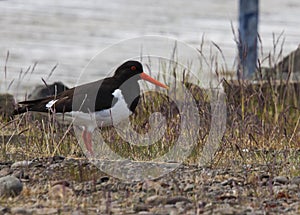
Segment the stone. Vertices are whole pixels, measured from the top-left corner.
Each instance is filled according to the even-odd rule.
[[[291,180],[292,185],[293,184],[295,184],[299,186],[300,184],[300,176],[297,176],[295,177]]]
[[[14,176],[8,175],[9,176],[5,176],[1,178],[0,179],[0,196],[5,197],[13,197],[19,195],[23,189],[23,185],[19,179]]]
[[[283,60],[276,65],[281,71],[282,72],[287,74],[292,68],[292,72],[295,73],[300,73],[300,44],[297,49],[289,54],[290,55],[285,56]]]
[[[276,182],[280,184],[287,184],[289,181],[287,177],[283,176],[277,176],[273,178],[273,183],[277,183]]]
[[[137,214],[140,215],[155,215],[151,212],[145,211],[141,211]]]
[[[176,204],[178,202],[192,203],[193,202],[189,199],[183,196],[173,196],[175,197],[170,197],[166,200],[166,204]]]
[[[10,209],[8,207],[2,206],[0,204],[0,214],[6,214],[10,212]]]
[[[27,172],[23,169],[17,169],[17,170],[13,172],[12,176],[14,176],[22,181],[27,181],[29,180],[29,176]]]
[[[23,160],[25,161],[18,161],[12,164],[11,167],[13,169],[18,168],[22,168],[27,167],[33,162],[31,161]]]
[[[189,184],[185,186],[184,190],[185,192],[189,192],[193,190],[194,189],[194,185],[193,184]]]
[[[263,71],[263,77],[266,78],[272,77],[274,79],[282,79],[280,78],[287,79],[288,77],[291,79],[289,80],[298,81],[300,80],[300,44],[297,49],[293,51],[289,54],[283,58],[283,60],[278,63],[273,67],[269,68],[264,68]],[[290,71],[291,72],[290,77],[288,75]]]
[[[151,196],[147,198],[145,202],[147,203],[145,204],[156,205],[163,204],[166,200],[166,198],[162,196],[156,195],[152,196]]]
[[[148,206],[144,204],[137,204],[133,206],[133,210],[136,212],[147,211],[149,211],[149,206]]]
[[[31,93],[27,98],[31,100],[38,99],[49,96],[61,93],[62,92],[69,89],[68,87],[61,82],[54,82],[53,84],[49,84],[48,86],[43,85],[39,85],[34,88]]]
[[[97,184],[105,183],[105,182],[109,181],[109,177],[108,176],[105,176],[101,177],[98,181],[97,179]]]
[[[21,207],[13,207],[12,209],[11,207],[11,212],[12,214],[21,215],[29,215],[33,214],[33,211],[32,210]]]

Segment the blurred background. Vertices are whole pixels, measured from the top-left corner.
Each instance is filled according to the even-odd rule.
[[[17,87],[24,94],[37,84],[42,84],[41,77],[50,83],[59,80],[70,86],[75,86],[79,74],[93,56],[103,49],[119,41],[145,35],[157,35],[168,36],[182,41],[196,48],[200,48],[203,35],[205,40],[204,51],[209,55],[212,42],[216,43],[223,52],[229,70],[234,71],[237,52],[232,26],[237,34],[238,6],[238,0],[230,0],[226,1],[218,0],[191,0],[187,1],[177,0],[168,1],[148,0],[117,0],[113,1],[95,0],[38,0],[0,0],[0,92],[13,92]],[[283,56],[298,48],[300,35],[300,0],[260,0],[260,13],[259,32],[262,42],[263,56],[273,51],[274,36],[279,37],[283,31],[282,41],[284,39]],[[24,73],[31,65],[31,68],[37,63],[31,75],[27,75],[22,81],[18,81],[20,72]],[[99,68],[99,73],[85,78],[90,81],[102,78],[107,73]],[[51,76],[47,78],[54,67],[56,67]],[[6,64],[6,57],[9,50],[9,57]],[[6,78],[3,71],[6,70]]]

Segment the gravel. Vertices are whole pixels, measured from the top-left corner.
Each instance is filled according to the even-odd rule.
[[[0,178],[0,192],[15,198],[6,198],[0,209],[0,213],[13,214],[135,214],[272,214],[276,213],[289,214],[299,214],[300,202],[299,176],[292,176],[278,175],[268,171],[273,170],[263,165],[228,168],[206,168],[188,165],[181,165],[177,170],[156,179],[132,182],[128,183],[115,178],[99,170],[86,159],[61,158],[42,158],[29,161],[23,161],[17,165],[10,162],[0,164],[0,173],[16,175],[20,175],[22,182],[17,178],[10,175]],[[130,170],[130,166],[126,162],[126,168]],[[21,177],[26,177],[26,180]]]

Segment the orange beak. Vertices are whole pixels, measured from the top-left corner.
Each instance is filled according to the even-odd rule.
[[[165,85],[151,77],[145,73],[144,72],[140,74],[141,79],[148,81],[160,87],[162,87],[166,89],[168,89],[168,86]]]

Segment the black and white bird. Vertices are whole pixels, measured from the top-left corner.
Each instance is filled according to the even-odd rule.
[[[113,76],[69,89],[54,96],[51,96],[39,99],[19,102],[19,107],[14,112],[15,115],[30,111],[49,113],[55,113],[57,117],[62,118],[67,121],[74,122],[83,127],[82,137],[85,145],[88,151],[93,155],[92,146],[92,132],[99,126],[103,127],[113,125],[129,117],[134,111],[139,101],[140,95],[140,89],[138,81],[142,79],[150,82],[160,87],[168,89],[167,86],[151,77],[143,72],[143,67],[141,63],[137,61],[127,61],[117,68]]]

